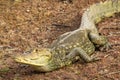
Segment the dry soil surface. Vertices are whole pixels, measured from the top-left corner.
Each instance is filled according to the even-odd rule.
[[[72,0],[72,2],[68,2],[63,0],[22,0],[19,3],[19,0],[13,1],[15,0],[0,0],[0,80],[120,80],[120,14],[116,14],[114,17],[104,19],[101,23],[98,24],[98,29],[100,33],[108,37],[109,41],[112,45],[112,48],[105,52],[95,50],[96,55],[100,57],[101,59],[102,60],[90,63],[80,63],[79,61],[73,64],[51,72],[45,73],[37,72],[28,66],[16,63],[13,59],[13,57],[17,54],[23,54],[24,52],[28,52],[32,49],[36,48],[37,47],[41,48],[50,45],[53,40],[57,39],[58,36],[66,32],[76,30],[79,26],[81,21],[81,17],[85,9],[90,6],[90,5],[101,1],[99,0]]]

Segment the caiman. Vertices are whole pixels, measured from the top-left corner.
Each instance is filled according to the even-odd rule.
[[[95,24],[96,24],[102,20],[102,19],[106,17],[110,17],[114,15],[115,13],[119,13],[120,11],[120,0],[107,0],[109,1],[102,2],[95,4],[91,5],[83,14],[82,18],[81,22],[82,21],[79,29],[69,32],[66,33],[58,37],[58,39],[52,43],[49,47],[45,48],[37,49],[33,49],[33,51],[31,53],[17,56],[15,57],[15,61],[21,63],[29,65],[33,67],[39,71],[45,72],[52,71],[56,69],[60,68],[64,66],[69,65],[79,60],[82,61],[87,62],[91,62],[97,60],[97,58],[92,57],[92,55],[94,52],[96,47],[99,48],[99,47],[103,47],[107,48],[109,47],[109,43],[106,37],[101,35],[99,35],[99,33],[97,29]]]

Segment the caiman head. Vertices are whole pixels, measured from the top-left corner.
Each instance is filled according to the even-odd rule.
[[[51,63],[52,59],[52,55],[50,49],[44,48],[40,49],[34,49],[31,53],[22,55],[18,55],[15,57],[15,61],[19,63],[21,63],[29,65],[33,67],[37,70],[44,72],[51,71],[52,69],[50,65],[49,64]]]

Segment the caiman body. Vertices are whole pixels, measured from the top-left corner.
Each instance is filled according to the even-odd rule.
[[[99,33],[97,29],[95,24],[96,24],[102,20],[103,18],[113,16],[115,12],[116,13],[119,13],[120,11],[120,0],[109,0],[107,1],[98,3],[91,6],[83,13],[82,20],[80,27],[80,28],[74,31],[68,32],[62,35],[47,48],[38,49],[34,49],[30,54],[20,55],[16,57],[15,58],[16,61],[20,63],[27,64],[34,67],[36,69],[40,71],[45,72],[52,71],[59,68],[70,64],[78,60],[82,60],[86,62],[90,62],[95,60],[97,59],[90,56],[94,53],[96,47],[100,47],[102,46],[108,48],[108,42],[106,38],[106,37],[99,35]]]

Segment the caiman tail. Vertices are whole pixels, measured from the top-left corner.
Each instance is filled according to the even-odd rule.
[[[89,30],[93,33],[98,34],[98,32],[95,24],[96,24],[102,20],[102,19],[106,17],[110,17],[114,15],[115,13],[119,13],[120,11],[120,0],[106,0],[108,1],[98,3],[96,4],[91,5],[84,13],[82,17],[82,18],[81,22],[82,20],[80,27],[80,29],[85,29]]]

